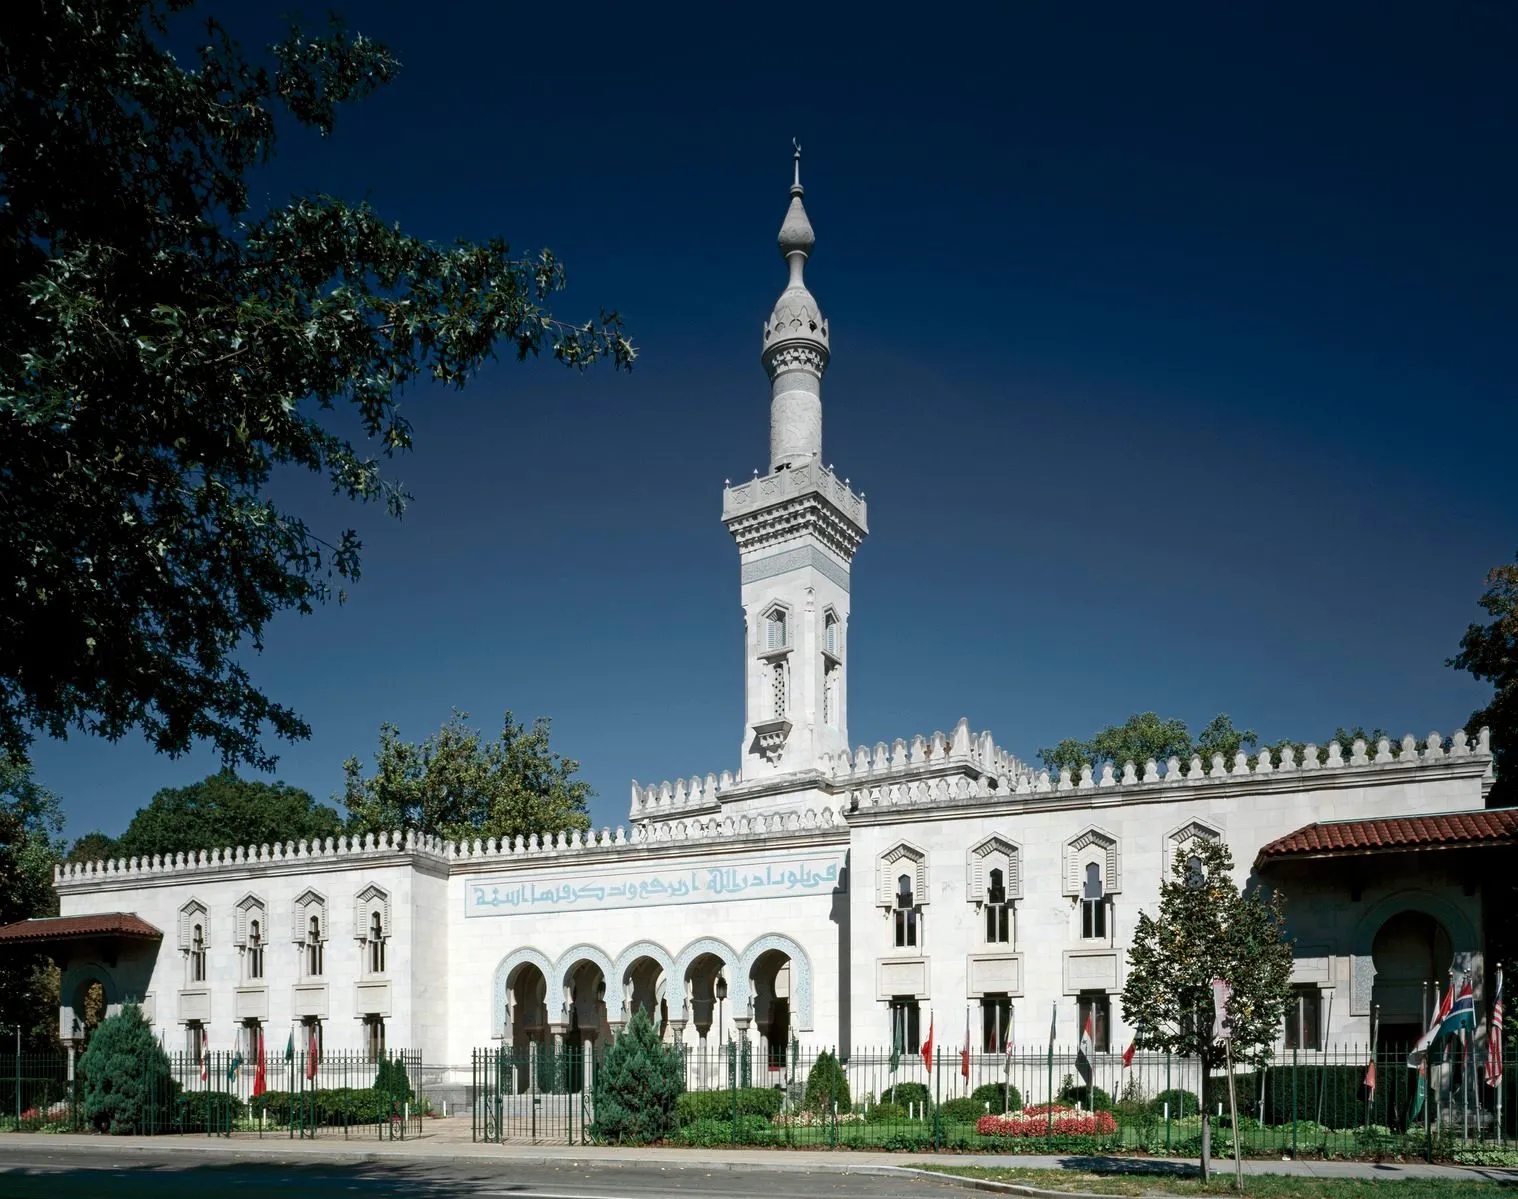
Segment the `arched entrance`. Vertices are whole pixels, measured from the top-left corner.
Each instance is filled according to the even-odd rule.
[[[532,1087],[532,1063],[543,1060],[542,1047],[548,1043],[547,979],[539,965],[529,961],[518,964],[507,976],[507,1002],[508,1030],[514,1074],[513,1085],[516,1093],[524,1093]]]
[[[1447,985],[1453,952],[1450,934],[1437,919],[1423,911],[1404,910],[1388,918],[1376,933],[1371,947],[1375,974],[1372,998],[1380,1014],[1380,1043],[1389,1049],[1400,1049],[1416,1042],[1431,1016],[1434,984]]]
[[[792,965],[790,955],[779,949],[768,949],[758,955],[751,968],[749,978],[753,1003],[753,1026],[760,1043],[761,1059],[769,1070],[784,1069],[791,1035]]]
[[[660,962],[647,955],[634,958],[624,969],[622,981],[624,998],[624,1020],[630,1020],[635,1011],[643,1010],[662,1039],[666,1036],[669,1020],[665,970]]]
[[[606,981],[602,967],[594,961],[580,959],[569,965],[564,976],[564,1004],[566,1024],[564,1043],[567,1058],[561,1071],[565,1085],[570,1092],[579,1092],[584,1088],[586,1076],[585,1060],[595,1052],[596,1046],[609,1039],[606,1001]]]

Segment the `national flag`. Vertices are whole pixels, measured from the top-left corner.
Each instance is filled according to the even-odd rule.
[[[295,1049],[293,1028],[290,1033],[285,1052],[284,1058],[287,1063],[293,1063],[295,1056]]]
[[[921,1049],[921,1054],[925,1069],[931,1073],[933,1064],[934,1017],[930,1008],[930,1028],[928,1036]]]
[[[900,1012],[893,1022],[892,1039],[892,1046],[889,1061],[889,1072],[894,1075],[899,1068],[900,1064],[903,1036],[901,1025],[906,1017],[905,1012]]]
[[[310,1029],[308,1053],[305,1074],[308,1081],[313,1080],[316,1076],[319,1063],[319,1050],[317,1032],[317,1027],[314,1023]]]
[[[1495,1090],[1500,1086],[1503,1076],[1503,977],[1500,969],[1497,974],[1497,982],[1495,994],[1489,1013],[1488,1030],[1488,1046],[1485,1073],[1487,1085]]]
[[[1130,1068],[1135,1054],[1136,1046],[1136,1034],[1122,1054],[1122,1065],[1124,1069]]]
[[[1427,1091],[1427,1072],[1425,1063],[1421,1058],[1417,1065],[1417,1081],[1414,1099],[1408,1118],[1408,1127],[1416,1122],[1423,1108]]]
[[[1364,1074],[1362,1085],[1365,1093],[1369,1100],[1373,1102],[1377,1084],[1377,1071],[1375,1058],[1373,1053]]]
[[[1092,1009],[1088,1009],[1079,1041],[1076,1062],[1077,1072],[1089,1089],[1093,1079],[1094,1035],[1094,1018]]]
[[[244,1059],[239,1051],[235,1051],[233,1057],[229,1063],[226,1075],[226,1082],[231,1083],[236,1081],[238,1072],[244,1063]]]
[[[258,1031],[257,1048],[257,1058],[255,1076],[252,1092],[253,1097],[266,1093],[266,1073],[264,1035],[261,1026]]]
[[[1227,1008],[1231,995],[1231,988],[1225,980],[1215,977],[1211,983],[1215,1017],[1212,1038],[1215,1042],[1225,1042],[1232,1039],[1232,1023],[1227,1013]]]
[[[209,1057],[208,1031],[203,1024],[200,1029],[201,1038],[200,1047],[200,1056],[201,1066],[200,1079],[203,1083],[208,1081]]]
[[[1452,987],[1446,991],[1429,1027],[1415,1045],[1408,1058],[1408,1068],[1420,1068],[1428,1051],[1439,1035],[1442,1021],[1452,1008],[1454,991]]]
[[[1462,1030],[1475,1029],[1475,1003],[1472,985],[1469,975],[1467,975],[1448,1010],[1441,1021],[1440,1028],[1441,1035],[1451,1034]]]
[[[971,1031],[970,1012],[967,1007],[966,1023],[964,1039],[960,1057],[960,1071],[963,1078],[968,1082],[970,1075],[970,1037]]]

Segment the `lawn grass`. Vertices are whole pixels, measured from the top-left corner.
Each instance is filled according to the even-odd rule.
[[[1204,1187],[1193,1171],[1168,1163],[1158,1163],[1131,1172],[1009,1167],[952,1166],[935,1163],[918,1164],[916,1168],[963,1177],[1019,1184],[1046,1190],[1122,1196],[1195,1196],[1236,1194],[1232,1172],[1217,1173]],[[1424,1178],[1389,1180],[1326,1178],[1268,1175],[1245,1175],[1243,1195],[1257,1199],[1515,1199],[1518,1195],[1518,1183],[1474,1182],[1462,1179]]]

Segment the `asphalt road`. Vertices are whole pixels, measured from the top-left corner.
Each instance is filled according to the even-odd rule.
[[[262,1199],[277,1196],[304,1199],[340,1195],[357,1199],[471,1197],[498,1199],[627,1199],[671,1195],[691,1199],[864,1199],[947,1199],[967,1192],[923,1177],[821,1171],[682,1167],[619,1163],[595,1166],[567,1163],[563,1165],[508,1162],[487,1166],[403,1162],[351,1164],[217,1160],[69,1148],[62,1151],[8,1151],[0,1161],[0,1195],[8,1199],[138,1199]]]

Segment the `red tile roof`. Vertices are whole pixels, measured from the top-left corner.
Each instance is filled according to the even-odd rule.
[[[1256,865],[1288,857],[1313,857],[1474,847],[1518,846],[1518,807],[1414,816],[1313,823],[1263,846],[1256,859]]]
[[[140,939],[162,939],[162,932],[133,913],[104,913],[78,916],[38,918],[0,926],[0,946],[22,944],[40,944],[46,942],[94,937],[118,937]]]

